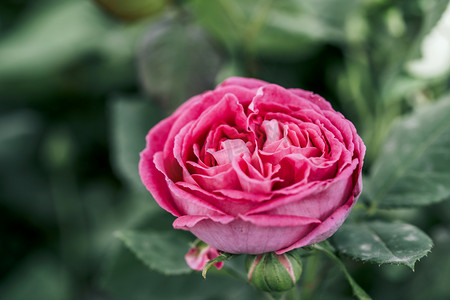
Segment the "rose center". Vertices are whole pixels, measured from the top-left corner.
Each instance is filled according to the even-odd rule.
[[[246,154],[250,155],[250,149],[249,151],[248,146],[242,139],[229,139],[221,142],[220,148],[216,151],[209,149],[206,151],[213,156],[216,161],[218,165],[222,165],[231,163],[232,161],[241,156]]]

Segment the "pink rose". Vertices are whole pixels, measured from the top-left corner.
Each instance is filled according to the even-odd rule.
[[[300,89],[285,89],[277,85],[254,79],[234,77],[228,79],[215,89],[189,99],[169,117],[157,124],[147,135],[147,146],[141,154],[139,169],[142,181],[160,206],[177,217],[173,224],[174,228],[188,230],[211,246],[225,252],[255,254],[274,251],[278,254],[297,248],[319,242],[329,237],[342,225],[362,190],[361,172],[365,148],[352,123],[337,112],[322,97]]]
[[[201,271],[207,263],[209,261],[215,258],[221,254],[218,251],[218,250],[202,242],[198,242],[190,248],[188,252],[185,256],[185,260],[189,267],[194,270]],[[221,262],[214,264],[217,269],[222,269],[224,262]]]

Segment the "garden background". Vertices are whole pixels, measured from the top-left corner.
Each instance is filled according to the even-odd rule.
[[[81,0],[3,0],[0,4],[0,299],[84,300],[137,299],[257,299],[261,297],[255,289],[225,274],[212,271],[205,280],[196,272],[171,276],[157,272],[158,266],[147,267],[122,242],[130,243],[128,229],[154,232],[155,239],[172,230],[173,217],[160,209],[140,182],[137,165],[149,129],[191,96],[212,88],[229,76],[255,77],[290,88],[301,88],[319,93],[355,124],[367,147],[364,169],[366,191],[350,218],[361,216],[400,220],[415,225],[434,240],[433,250],[417,263],[413,272],[406,266],[357,262],[345,256],[341,257],[354,279],[375,299],[450,299],[450,201],[444,201],[450,197],[450,125],[449,94],[450,82],[450,1],[434,0],[272,0],[172,0],[93,1]],[[301,281],[308,287],[304,294],[315,299],[353,299],[351,289],[337,266],[323,257],[313,273],[307,273],[308,263]],[[370,197],[389,184],[382,180],[411,175],[407,188],[396,190],[401,197],[377,200]],[[423,153],[412,166],[399,173],[394,152],[403,154],[406,147],[421,149]],[[182,257],[189,247],[191,235],[183,234],[187,241],[183,249],[165,249],[164,238],[151,249]],[[426,139],[432,132],[433,140]]]

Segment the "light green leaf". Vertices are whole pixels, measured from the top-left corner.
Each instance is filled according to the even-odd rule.
[[[423,13],[424,19],[421,30],[412,48],[411,54],[411,58],[417,57],[419,53],[420,47],[424,39],[437,24],[441,18],[446,8],[450,2],[449,0],[421,0],[420,3]]]
[[[140,179],[138,170],[139,154],[145,147],[145,137],[155,122],[161,118],[161,113],[156,106],[152,106],[150,102],[140,97],[123,96],[121,97],[115,97],[110,103],[110,107],[109,111],[110,115],[111,137],[112,164],[117,174],[126,182],[137,189],[144,190],[143,185]]]
[[[295,0],[281,1],[261,0],[257,1],[251,0],[223,0],[217,1],[195,0],[191,8],[199,22],[214,36],[221,41],[231,49],[240,49],[245,48],[263,55],[285,55],[300,56],[308,53],[315,48],[319,41],[328,41],[335,42],[344,39],[344,21],[358,6],[359,0],[347,1],[326,0],[316,1],[313,6],[308,0]]]
[[[395,124],[388,135],[381,153],[373,166],[367,193],[374,206],[385,207],[403,207],[425,205],[441,201],[450,197],[450,138],[450,97],[447,97],[431,105],[419,109],[414,113],[405,117]]]
[[[208,39],[201,27],[179,16],[165,18],[155,23],[145,35],[139,51],[138,60],[140,79],[147,93],[162,103],[168,110],[172,110],[191,97],[214,87],[214,80],[219,70],[220,64],[220,56]]]
[[[115,234],[118,238],[122,240],[129,249],[145,264],[151,269],[155,270],[167,275],[173,275],[186,274],[192,271],[185,262],[184,257],[189,249],[189,245],[191,241],[184,233],[179,231],[157,232],[150,232],[144,233],[133,231],[120,231]]]
[[[380,59],[378,65],[386,65],[385,70],[380,76],[382,96],[383,100],[389,102],[399,101],[398,96],[402,98],[409,95],[420,87],[420,82],[415,83],[409,79],[410,83],[414,84],[411,90],[405,91],[405,94],[399,95],[397,93],[404,83],[403,72],[405,67],[413,77],[421,78],[424,84],[429,84],[426,79],[430,79],[440,72],[436,70],[430,72],[430,67],[425,65],[432,63],[433,53],[430,57],[418,59],[424,51],[424,44],[427,38],[438,23],[450,0],[420,0],[419,3],[422,9],[422,20],[420,29],[411,31],[415,26],[407,26],[408,30],[411,34],[404,34],[399,37],[386,35],[382,30],[376,34],[377,38],[374,45],[381,45],[378,50]],[[405,6],[398,14],[406,13],[403,19],[414,18],[415,15],[408,16],[407,11]],[[433,43],[432,48],[440,48]],[[438,54],[433,56],[440,56]]]
[[[417,228],[412,225],[404,223],[396,222],[391,223],[379,221],[370,222],[344,224],[333,237],[333,242],[339,252],[352,258],[358,260],[371,262],[381,264],[387,263],[402,264],[407,266],[414,270],[414,263],[426,255],[432,249],[432,241],[427,235]]]

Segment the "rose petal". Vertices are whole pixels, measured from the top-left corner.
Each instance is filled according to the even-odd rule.
[[[237,159],[243,155],[241,154],[251,154],[247,147],[245,142],[239,139],[229,139],[221,143],[221,150],[215,151],[211,150],[207,151],[213,155],[218,165],[230,164],[233,161]]]
[[[258,254],[275,251],[289,246],[303,237],[318,225],[313,224],[291,227],[278,227],[258,226],[239,219],[237,219],[227,224],[223,224],[215,222],[211,220],[203,220],[199,222],[194,226],[189,229],[196,236],[210,245],[222,251],[230,253],[235,253]]]
[[[157,152],[162,150],[165,142],[165,138],[170,130],[172,125],[175,121],[176,115],[174,115],[162,121],[153,128],[148,134],[146,138],[147,147],[140,153],[139,171],[141,179],[143,183],[153,196],[155,200],[161,207],[175,216],[179,216],[180,212],[177,210],[169,190],[166,184],[165,175],[164,171],[162,172],[156,168],[154,161],[154,157]]]
[[[227,79],[223,82],[223,83],[219,85],[217,89],[220,89],[225,87],[234,86],[239,86],[251,89],[256,89],[262,86],[267,84],[267,82],[260,80],[252,78],[235,77],[231,77]]]
[[[206,202],[210,203],[216,207],[222,212],[228,215],[235,216],[248,211],[257,206],[251,201],[247,199],[243,199],[227,197],[222,196],[215,192],[213,193],[207,191],[196,185],[189,184],[184,182],[178,182],[177,185],[183,189]]]
[[[211,215],[184,215],[186,216],[181,216],[176,219],[173,223],[173,227],[176,229],[191,230],[189,229],[195,226],[195,225],[201,221],[205,220],[209,220],[222,224],[227,224],[234,220],[234,217],[226,215],[215,215],[217,216]]]
[[[351,196],[349,200],[345,204],[338,208],[323,222],[304,237],[288,247],[279,250],[274,253],[281,254],[298,248],[317,243],[326,239],[333,235],[343,223],[348,216],[352,208],[356,202],[357,198]]]
[[[240,183],[238,178],[234,169],[230,167],[228,170],[217,174],[212,176],[210,176],[199,174],[193,174],[192,176],[195,181],[203,188],[207,191],[213,192],[214,191],[228,188],[233,189],[240,189]]]
[[[327,101],[326,101],[320,96],[309,91],[307,91],[300,89],[294,89],[290,88],[292,89],[288,89],[288,91],[303,99],[305,99],[311,102],[320,107],[321,110],[329,110],[333,111],[331,104]]]
[[[286,227],[301,226],[313,224],[319,224],[322,222],[318,219],[303,216],[285,215],[276,215],[264,214],[262,215],[238,215],[242,220],[246,221],[258,226],[282,227]]]

